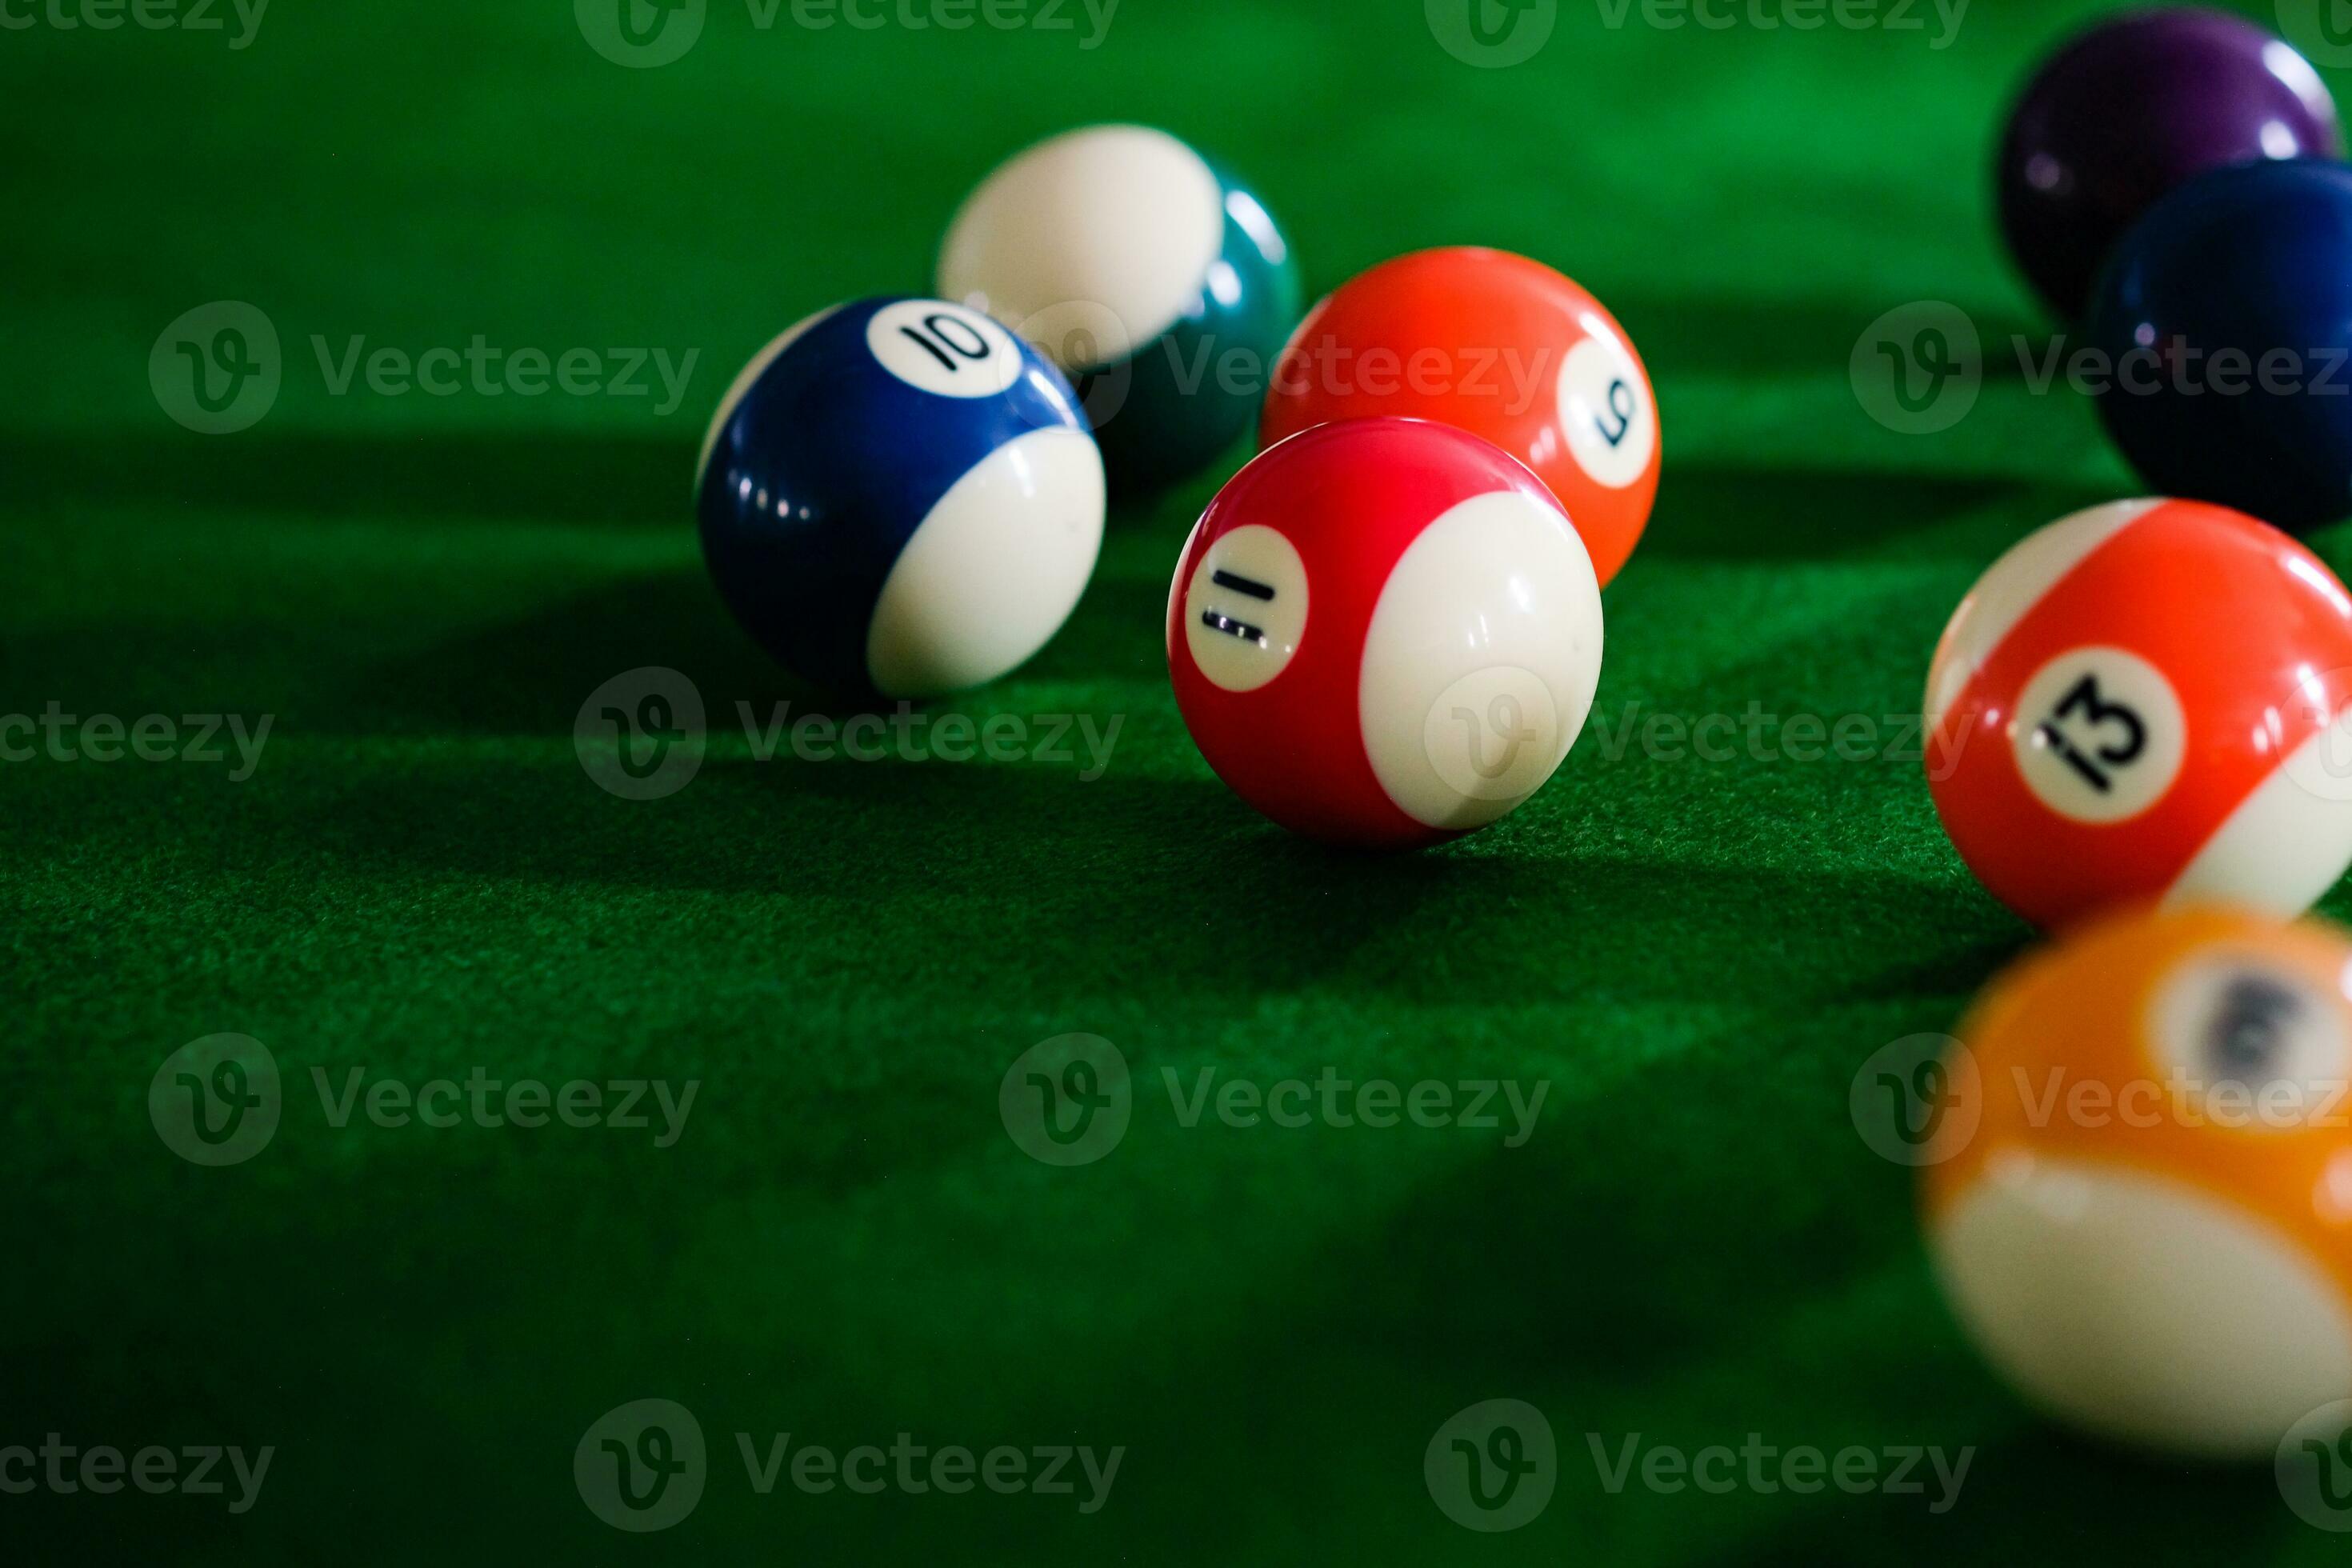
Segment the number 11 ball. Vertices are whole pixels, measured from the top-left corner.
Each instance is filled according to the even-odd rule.
[[[2150,900],[2221,900],[2284,915],[2303,912],[2352,865],[2352,595],[2315,555],[2284,533],[2242,514],[2192,500],[2137,500],[2087,510],[2032,534],[1997,562],[1959,605],[1935,655],[1927,698],[1927,767],[1933,801],[1959,855],[1990,891],[2031,921],[2054,928],[2116,906]]]
[[[1600,592],[1585,548],[1555,499],[1521,463],[1481,438],[1437,423],[1378,417],[1324,426],[1276,446],[1249,464],[1216,498],[1194,530],[1175,573],[1167,616],[1168,653],[1178,708],[1209,764],[1238,794],[1277,824],[1328,841],[1371,848],[1436,844],[1510,813],[1552,776],[1587,721],[1603,653]]]
[[[999,323],[961,307],[932,300],[880,298],[838,307],[797,324],[756,356],[728,393],[705,440],[696,495],[702,546],[717,589],[744,628],[789,670],[840,697],[911,699],[961,689],[1003,676],[1039,649],[1074,609],[1096,563],[1107,505],[1102,463],[1066,381]]]

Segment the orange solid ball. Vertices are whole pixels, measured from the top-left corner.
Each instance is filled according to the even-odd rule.
[[[1379,265],[1344,285],[1312,310],[1286,347],[1272,381],[1260,429],[1265,447],[1318,425],[1356,417],[1402,416],[1443,422],[1484,437],[1528,466],[1560,500],[1585,543],[1601,583],[1607,584],[1629,558],[1651,515],[1659,479],[1662,447],[1655,397],[1641,358],[1614,318],[1587,290],[1547,266],[1510,252],[1457,247],[1412,254]]]

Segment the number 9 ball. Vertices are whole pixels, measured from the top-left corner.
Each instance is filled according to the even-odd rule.
[[[1293,335],[1276,366],[1262,417],[1261,439],[1268,447],[1313,426],[1344,419],[1388,416],[1439,421],[1480,435],[1530,468],[1559,500],[1586,544],[1599,581],[1605,586],[1622,568],[1646,526],[1659,483],[1661,447],[1656,401],[1642,361],[1621,326],[1590,292],[1548,266],[1511,252],[1454,247],[1403,256],[1361,273],[1317,306]]]
[[[1933,658],[1927,703],[1928,776],[1936,806],[1959,855],[1990,890],[2030,921],[2053,928],[2115,906],[2146,900],[2221,900],[2279,914],[2301,913],[2326,892],[2352,862],[2352,595],[2315,555],[2284,533],[2244,515],[2199,501],[2139,500],[2092,509],[2035,531],[1995,563],[1958,608]]]

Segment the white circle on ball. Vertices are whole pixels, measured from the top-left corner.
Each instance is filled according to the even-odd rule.
[[[1101,307],[1119,321],[1126,342],[1143,345],[1160,337],[1196,306],[1224,243],[1226,215],[1223,184],[1197,152],[1165,132],[1132,125],[1108,125],[1069,132],[1021,153],[988,175],[953,218],[938,264],[939,292],[1013,321],[1081,301]],[[1111,362],[1076,363],[1056,359],[1065,371],[1082,372]]]
[[[1274,680],[1296,658],[1307,622],[1309,597],[1306,565],[1291,541],[1273,528],[1252,523],[1223,534],[1203,552],[1186,588],[1183,607],[1187,647],[1202,676],[1222,689],[1238,693],[1257,690]]]
[[[1600,592],[1589,554],[1565,516],[1552,503],[1522,490],[1500,490],[1462,502],[1433,521],[1406,549],[1384,584],[1367,627],[1359,681],[1359,716],[1368,760],[1384,792],[1403,814],[1428,827],[1465,832],[1507,816],[1555,772],[1586,721],[1597,685],[1604,641]],[[1531,704],[1523,697],[1502,793],[1473,767],[1481,787],[1468,790],[1448,776],[1469,753],[1454,736],[1433,747],[1432,717],[1450,718],[1456,689],[1475,697],[1526,692],[1515,669],[1542,687],[1550,715],[1538,749],[1517,737]],[[1489,735],[1481,756],[1488,767],[1505,755],[1505,739]]]
[[[1551,773],[1563,749],[1558,745],[1559,713],[1547,682],[1533,670],[1502,664],[1473,671],[1444,689],[1423,720],[1423,746],[1439,777],[1465,799],[1517,803],[1528,797]]]
[[[2352,1069],[2352,1037],[2347,1037],[2344,1005],[2296,973],[2249,954],[2221,953],[2199,957],[2185,965],[2158,990],[2150,1005],[2148,1035],[2168,1086],[2207,1123],[2229,1131],[2287,1131],[2303,1130],[2318,1113],[2333,1111],[2342,1103]]]
[[[878,363],[897,379],[925,393],[954,398],[978,398],[1002,395],[1016,384],[1024,367],[1018,345],[1006,329],[974,310],[936,300],[906,300],[881,309],[870,319],[866,332],[867,346]]]
[[[1632,353],[1599,316],[1587,312],[1580,322],[1590,336],[1570,350],[1557,383],[1559,416],[1571,453],[1580,467],[1596,483],[1620,490],[1634,484],[1645,474],[1656,447],[1658,434],[1652,391]]]
[[[2178,777],[2187,751],[2185,711],[2169,680],[2150,661],[2112,646],[2072,649],[2047,663],[2026,685],[2010,725],[2017,767],[2032,794],[2049,809],[2070,821],[2111,825],[2139,816],[2161,801]]]

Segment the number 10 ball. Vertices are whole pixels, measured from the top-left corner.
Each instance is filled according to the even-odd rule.
[[[1927,764],[1933,800],[1957,849],[1985,886],[2019,913],[2042,926],[2063,926],[2112,907],[2149,900],[2228,901],[2278,914],[2300,913],[2326,894],[2352,861],[2352,595],[2315,555],[2281,531],[2235,511],[2191,500],[2139,500],[2098,507],[2039,530],[2001,557],[1964,600],[1937,647],[1929,679]]]
[[[1102,461],[1066,381],[1003,326],[974,311],[933,300],[881,298],[837,307],[794,326],[755,358],[726,396],[705,441],[697,497],[701,542],[717,588],[743,627],[789,670],[840,697],[923,698],[983,683],[1006,673],[1043,647],[1076,605],[1096,563],[1107,505]]]

